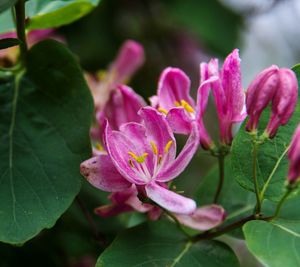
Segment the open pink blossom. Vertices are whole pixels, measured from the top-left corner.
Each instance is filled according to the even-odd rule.
[[[86,161],[81,164],[81,173],[95,186],[103,190],[111,192],[118,192],[130,187],[134,184],[140,193],[152,200],[162,207],[172,212],[183,214],[188,214],[193,212],[196,208],[195,202],[191,199],[187,198],[165,188],[162,184],[172,180],[178,176],[186,167],[192,158],[198,147],[199,138],[198,127],[193,123],[190,135],[185,145],[176,158],[176,142],[173,133],[164,116],[153,108],[149,107],[145,107],[138,111],[143,123],[130,122],[122,125],[119,131],[112,130],[107,122],[104,134],[104,144],[108,155],[100,155]]]
[[[293,136],[288,154],[288,157],[290,162],[288,176],[288,180],[290,183],[294,183],[300,179],[300,125],[299,125],[296,130]]]
[[[269,103],[272,103],[272,107],[271,116],[265,132],[270,138],[274,137],[280,125],[285,125],[293,114],[297,103],[298,95],[298,83],[295,74],[291,70],[284,68],[279,69],[277,65],[273,65],[259,73],[250,85],[247,91],[246,106],[249,119],[245,128],[249,131],[256,131],[257,129],[259,120],[262,113]]]
[[[210,91],[212,90],[216,106],[219,119],[220,133],[221,142],[225,144],[231,144],[234,135],[237,127],[239,126],[246,116],[245,107],[245,95],[241,86],[240,61],[237,50],[234,50],[226,59],[222,68],[219,72],[217,59],[213,59],[208,63],[202,63],[200,67],[201,75],[201,80],[197,97],[197,103],[190,97],[190,80],[186,74],[181,70],[177,68],[166,68],[161,75],[158,86],[157,96],[152,97],[150,100],[153,106],[157,108],[162,113],[166,114],[168,121],[175,132],[187,134],[191,129],[191,122],[197,121],[200,133],[202,146],[207,149],[212,148],[214,145],[204,125],[203,118],[206,108]]]

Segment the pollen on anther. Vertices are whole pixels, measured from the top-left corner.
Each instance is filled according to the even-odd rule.
[[[169,153],[168,152],[173,142],[171,139],[166,145],[164,151],[165,153]]]
[[[154,154],[157,155],[158,155],[158,149],[155,143],[153,142],[155,141],[150,141],[150,144],[152,148]]]

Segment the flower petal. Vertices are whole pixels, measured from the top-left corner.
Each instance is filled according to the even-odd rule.
[[[209,230],[216,227],[224,221],[226,215],[225,211],[221,206],[215,205],[207,205],[209,206],[204,206],[200,208],[197,208],[191,215],[175,214],[175,215],[179,222],[191,228],[203,231]]]
[[[105,218],[105,217],[109,217],[116,216],[122,213],[127,212],[134,211],[134,209],[130,206],[126,204],[118,205],[112,204],[108,204],[110,205],[105,205],[98,207],[94,210],[95,214]]]
[[[184,99],[187,103],[193,107],[195,105],[193,99],[189,96],[190,84],[190,80],[186,74],[181,70],[177,68],[173,68],[169,67],[164,70],[161,75],[158,86],[158,93],[157,93],[159,100],[159,104],[161,108],[168,110],[175,106],[176,102],[180,103]]]
[[[200,137],[199,134],[199,129],[195,121],[192,124],[192,128],[191,133],[185,145],[182,150],[174,161],[169,165],[162,169],[159,173],[156,178],[156,180],[160,182],[164,182],[169,181],[175,178],[182,172],[183,172],[193,157],[198,147]]]
[[[106,155],[99,155],[83,162],[80,166],[80,171],[83,176],[94,186],[100,189],[105,191],[112,192],[123,190],[130,187],[131,183],[126,180],[117,170],[113,164],[110,156]]]
[[[146,107],[139,110],[139,114],[143,120],[146,130],[146,134],[149,142],[154,142],[157,147],[157,154],[166,157],[165,162],[167,163],[175,158],[176,152],[176,142],[172,130],[169,125],[164,115],[160,113],[155,109],[151,107]],[[167,155],[165,149],[167,145],[171,140],[172,142],[168,149]]]
[[[150,183],[145,186],[145,189],[148,197],[162,207],[172,212],[182,214],[189,214],[193,212],[196,208],[196,204],[194,200],[184,197],[176,193],[164,188],[159,185],[155,183]]]
[[[138,112],[141,107],[146,106],[146,103],[141,96],[136,93],[129,87],[125,85],[118,85],[116,89],[112,92],[109,100],[105,106],[103,111],[105,118],[107,118],[113,130],[117,130],[123,123],[132,122],[140,122],[140,117],[138,116]]]
[[[130,163],[131,157],[129,154],[129,152],[135,153],[136,155],[140,155],[144,153],[143,151],[140,151],[138,145],[135,144],[135,141],[140,142],[140,140],[136,140],[129,137],[122,132],[118,131],[112,131],[108,123],[106,123],[106,127],[104,133],[104,140],[106,148],[108,153],[111,157],[113,163],[117,169],[126,179],[132,183],[137,184],[143,184],[147,181],[137,172],[135,170]]]
[[[183,107],[178,107],[170,109],[167,115],[167,120],[170,126],[175,133],[182,134],[189,134],[191,131],[191,125],[192,121],[190,117],[188,115]]]

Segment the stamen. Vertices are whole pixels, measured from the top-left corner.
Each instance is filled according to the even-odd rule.
[[[177,101],[174,102],[174,103],[176,107],[180,107],[182,105]]]
[[[166,115],[167,115],[168,111],[165,109],[161,107],[159,107],[158,110],[160,112]]]
[[[138,156],[132,152],[128,152],[128,153],[132,158],[136,160],[136,162],[141,163],[142,163],[146,160],[145,159],[148,155],[148,153],[144,153],[140,156]]]
[[[95,145],[96,149],[100,151],[104,151],[104,150],[103,146],[99,143],[95,143],[97,144]]]
[[[194,113],[194,109],[189,105],[189,103],[184,100],[181,100],[181,106],[184,107],[185,110],[190,113]]]
[[[151,146],[154,154],[157,155],[158,155],[158,149],[155,143],[153,142],[155,141],[150,141]]]
[[[129,164],[130,164],[133,169],[134,167],[134,165],[131,159],[129,159]]]
[[[165,154],[167,154],[173,142],[171,139],[166,145],[164,149]]]
[[[158,165],[161,163],[162,159],[162,155],[159,155],[158,160]]]

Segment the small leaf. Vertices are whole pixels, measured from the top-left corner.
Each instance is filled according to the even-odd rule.
[[[4,38],[6,39],[1,39],[0,42],[0,50],[19,45],[21,41],[19,39],[13,38]]]
[[[93,111],[92,99],[77,61],[64,45],[54,41],[44,41],[33,47],[28,54],[27,72],[22,78],[19,74],[13,79],[0,83],[0,223],[0,241],[13,244],[23,243],[38,234],[42,229],[52,227],[64,211],[69,207],[81,186],[81,177],[79,171],[79,163],[90,156],[89,129]]]
[[[279,219],[271,222],[259,221],[251,221],[245,224],[243,228],[246,240],[246,243],[250,251],[267,267],[291,267],[300,266],[300,220],[287,220]]]
[[[164,221],[149,222],[130,229],[119,235],[110,246],[102,254],[99,258],[96,267],[111,267],[120,266],[124,267],[143,266],[147,267],[153,266],[184,267],[188,266],[211,267],[238,267],[239,263],[235,255],[228,246],[218,241],[202,241],[194,244],[186,240],[186,236],[179,231],[175,224]]]

